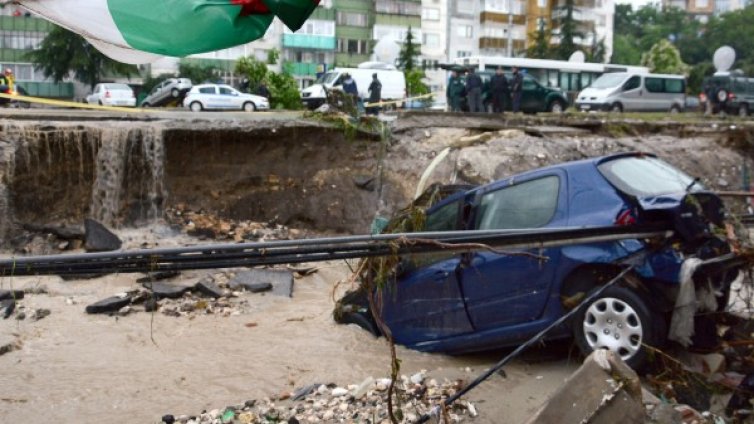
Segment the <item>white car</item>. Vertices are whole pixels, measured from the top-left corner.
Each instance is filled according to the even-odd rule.
[[[269,103],[267,98],[256,95],[242,93],[227,85],[211,84],[203,84],[192,87],[186,96],[183,102],[183,106],[195,112],[201,111],[206,109],[225,110],[233,109],[251,112],[258,110],[269,110]]]
[[[136,103],[136,99],[133,90],[128,85],[119,83],[100,83],[95,86],[92,94],[88,95],[85,100],[89,104],[96,104],[106,106],[135,107]]]

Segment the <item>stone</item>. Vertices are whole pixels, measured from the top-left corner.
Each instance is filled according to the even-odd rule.
[[[352,396],[356,399],[360,399],[364,397],[367,393],[374,385],[375,381],[372,377],[368,377],[351,392]]]
[[[112,251],[120,249],[122,245],[122,241],[113,233],[100,223],[91,219],[86,219],[84,224],[85,230],[85,242],[84,246],[87,251],[92,252]]]
[[[322,419],[326,421],[329,421],[333,419],[334,417],[334,412],[331,410],[327,410],[323,415]]]
[[[160,271],[148,273],[148,276],[137,278],[136,282],[140,284],[173,278],[180,275],[180,272],[171,270],[172,271]]]
[[[644,423],[645,410],[642,400],[641,385],[637,374],[622,361],[619,356],[609,350],[597,350],[588,356],[580,368],[579,367],[526,423],[533,424],[549,424],[569,422],[589,422],[594,424],[631,423]],[[622,383],[617,385],[616,379]]]
[[[205,277],[200,280],[195,284],[194,289],[195,290],[204,296],[216,298],[224,297],[224,292],[214,283],[214,279],[211,277]]]
[[[85,231],[83,227],[79,226],[72,226],[48,224],[36,225],[38,224],[23,224],[23,228],[28,231],[40,233],[47,233],[55,235],[56,237],[67,241],[74,240],[85,240]]]
[[[0,290],[0,301],[8,299],[12,299],[19,300],[24,298],[24,291],[20,290]]]
[[[331,394],[334,397],[340,397],[348,394],[349,392],[347,389],[339,387],[336,387],[332,389]]]
[[[39,308],[41,309],[36,309],[32,315],[31,314],[30,320],[34,321],[38,321],[50,315],[51,311],[49,309]]]
[[[424,377],[423,373],[420,372],[415,374],[410,377],[410,381],[414,384],[421,384],[424,380],[425,377]]]
[[[149,282],[142,284],[145,288],[152,291],[157,299],[167,298],[174,299],[180,298],[187,292],[192,288],[188,286],[177,285],[161,282]]]
[[[293,273],[289,270],[277,270],[255,269],[254,270],[244,271],[237,274],[229,283],[230,289],[235,290],[241,288],[254,292],[264,291],[272,289],[272,294],[287,297],[292,297],[293,285]]]
[[[162,418],[162,422],[166,424],[174,424],[175,422],[176,421],[174,416],[172,415],[164,415]]]
[[[0,356],[12,352],[21,348],[21,342],[17,340],[8,338],[6,339],[4,335],[0,340]]]
[[[85,273],[77,274],[73,273],[69,274],[62,274],[58,275],[65,281],[80,280],[85,280],[99,278],[104,276],[109,273]]]
[[[86,313],[91,314],[109,313],[113,313],[118,311],[125,306],[129,305],[131,301],[130,296],[114,296],[99,301],[93,304],[89,305],[85,308]]]
[[[293,393],[292,398],[293,401],[297,401],[302,399],[306,396],[316,391],[321,384],[319,383],[315,383],[298,389]]]
[[[145,312],[152,312],[157,310],[159,306],[155,298],[148,298],[144,303]]]
[[[375,190],[375,186],[374,182],[375,180],[374,176],[366,175],[358,175],[353,178],[354,184],[359,188],[370,192]]]

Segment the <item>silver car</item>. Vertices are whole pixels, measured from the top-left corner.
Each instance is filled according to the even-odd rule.
[[[243,110],[248,112],[252,112],[256,110],[269,110],[269,103],[267,98],[256,95],[242,93],[227,85],[217,84],[201,84],[193,87],[186,96],[183,102],[183,106],[195,112],[209,109],[216,110]]]
[[[148,95],[141,103],[141,107],[149,107],[160,106],[168,103],[171,101],[178,101],[180,97],[192,88],[192,83],[190,79],[184,78],[169,78],[154,87]]]
[[[119,83],[100,83],[95,86],[92,93],[86,97],[86,103],[108,106],[135,107],[136,101],[133,90],[128,85]]]

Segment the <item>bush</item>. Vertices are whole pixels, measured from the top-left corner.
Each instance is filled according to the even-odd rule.
[[[301,108],[302,106],[298,85],[292,75],[286,72],[280,73],[268,72],[267,79],[271,97],[270,102],[271,108],[278,109],[283,109],[296,110]]]

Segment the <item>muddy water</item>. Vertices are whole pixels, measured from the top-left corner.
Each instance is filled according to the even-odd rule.
[[[30,295],[22,301],[28,311],[38,308],[49,308],[52,314],[39,322],[0,320],[0,341],[18,337],[24,345],[19,350],[0,356],[0,414],[3,422],[156,422],[164,413],[191,414],[276,394],[313,383],[357,384],[368,376],[381,377],[388,373],[388,349],[383,339],[375,339],[357,327],[336,325],[331,318],[333,286],[349,274],[344,263],[324,263],[316,274],[296,280],[293,299],[246,294],[252,307],[248,313],[229,317],[207,316],[177,318],[139,313],[119,318],[85,315],[84,306],[101,298],[135,287],[137,275],[115,275],[87,281],[64,282],[57,277],[2,279],[2,288],[46,285],[50,294]],[[470,396],[482,415],[476,422],[522,422],[551,393],[576,366],[568,363],[562,350],[537,352],[507,368],[507,379],[497,375]],[[399,349],[405,375],[425,369],[433,376],[470,379],[499,358],[502,353],[456,357]],[[189,284],[207,273],[185,273],[180,280]],[[126,237],[128,245],[138,244],[138,239]],[[76,304],[67,304],[66,298],[72,298]]]

